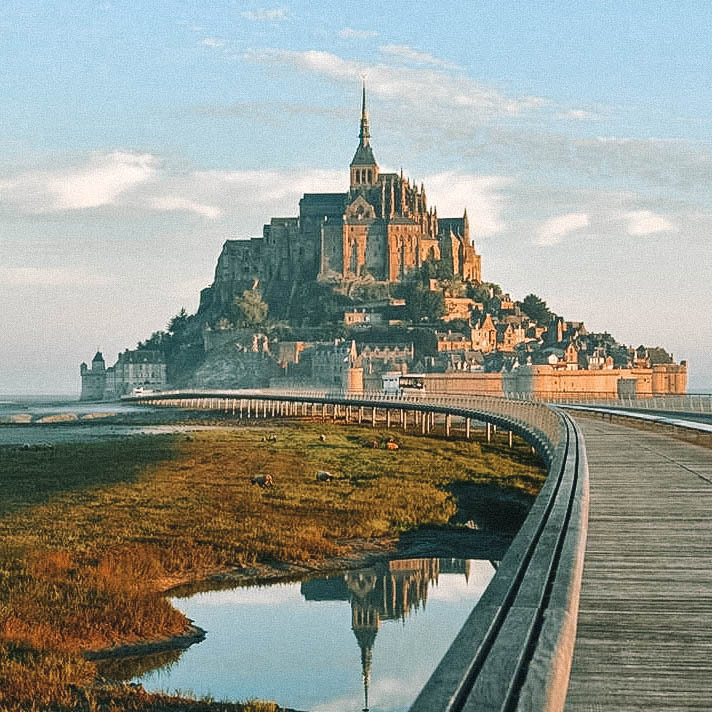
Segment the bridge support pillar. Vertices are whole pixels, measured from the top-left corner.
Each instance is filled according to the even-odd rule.
[[[376,424],[376,409],[375,405],[372,409],[371,425],[375,428]]]
[[[446,437],[449,437],[451,433],[451,414],[447,413],[445,417],[445,433]]]
[[[508,438],[509,448],[511,449],[513,446],[513,432],[510,430],[508,433]]]
[[[492,424],[488,422],[486,425],[487,441],[487,443],[491,443],[492,439]]]
[[[424,435],[427,433],[427,420],[426,413],[421,412],[420,414],[420,418],[421,434]]]
[[[386,410],[386,425],[387,429],[390,429],[391,425],[391,411],[388,407]]]
[[[469,440],[471,436],[471,419],[468,417],[466,417],[465,422],[465,438]]]
[[[333,404],[332,422],[336,422],[338,413],[339,413],[339,407],[337,403]]]
[[[363,407],[359,405],[357,419],[358,424],[361,424],[363,419],[364,411]]]

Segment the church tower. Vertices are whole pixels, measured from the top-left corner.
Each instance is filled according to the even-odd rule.
[[[378,183],[379,168],[370,145],[370,134],[369,123],[366,105],[366,90],[364,81],[362,92],[362,110],[359,135],[360,142],[350,165],[350,187],[351,191],[371,188]]]

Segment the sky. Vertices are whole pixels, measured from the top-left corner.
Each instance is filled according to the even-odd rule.
[[[460,216],[467,207],[473,240],[482,257],[483,275],[519,300],[533,291],[568,320],[583,320],[589,330],[608,331],[625,344],[662,346],[689,363],[689,388],[712,392],[712,250],[712,64],[709,60],[712,5],[704,0],[572,0],[532,3],[513,0],[374,2],[259,2],[220,0],[4,0],[0,26],[0,393],[79,394],[79,366],[101,348],[108,363],[165,324],[182,308],[197,310],[200,290],[210,284],[223,241],[259,235],[271,216],[295,216],[303,192],[336,192],[348,189],[348,166],[358,142],[361,75],[366,77],[373,150],[382,170],[400,171],[424,186],[440,217]]]

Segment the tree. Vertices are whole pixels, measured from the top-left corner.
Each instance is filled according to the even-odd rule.
[[[183,306],[178,314],[171,319],[167,327],[168,332],[173,335],[179,335],[184,332],[188,324],[190,318]]]
[[[444,299],[442,291],[431,291],[426,287],[418,282],[413,282],[404,285],[401,292],[406,301],[406,311],[410,320],[414,323],[418,323],[422,321],[428,321],[433,322],[438,320],[445,314]]]
[[[257,290],[244,290],[241,296],[237,296],[233,299],[232,318],[234,323],[238,326],[248,328],[256,327],[262,325],[266,320],[268,312],[268,307]]]
[[[521,308],[524,313],[539,324],[546,324],[552,319],[552,313],[548,308],[546,302],[534,294],[528,294],[521,303]]]
[[[478,284],[467,284],[467,296],[477,302],[485,303],[492,297],[502,297],[503,293],[501,288],[498,284],[490,282],[485,282]]]

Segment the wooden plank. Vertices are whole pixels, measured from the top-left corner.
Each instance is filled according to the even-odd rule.
[[[581,418],[588,455],[591,497],[588,535],[575,650],[566,705],[567,712],[667,710],[708,710],[712,708],[712,486],[708,481],[712,471],[712,451],[662,435]]]

